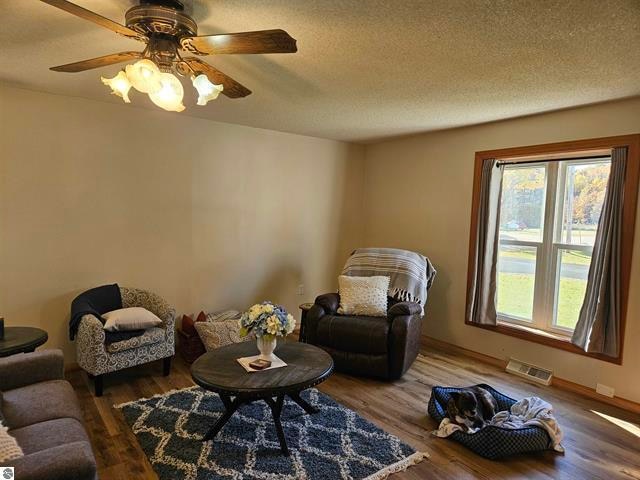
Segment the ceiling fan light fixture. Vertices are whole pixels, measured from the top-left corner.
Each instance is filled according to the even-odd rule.
[[[206,55],[231,54],[265,54],[297,52],[296,40],[282,29],[273,29],[209,35],[198,35],[198,25],[190,15],[185,12],[184,0],[130,0],[124,3],[136,3],[126,11],[124,25],[89,10],[68,0],[40,0],[48,5],[125,37],[147,44],[143,51],[125,51],[76,62],[50,67],[52,71],[73,73],[114,65],[130,60],[136,62],[112,78],[102,78],[103,83],[111,87],[113,93],[123,98],[125,103],[130,103],[128,93],[131,87],[148,95],[155,104],[166,110],[181,111],[185,109],[182,103],[184,92],[183,87],[173,73],[183,76],[195,75],[190,79],[198,93],[197,104],[201,106],[218,97],[220,93],[232,99],[247,97],[252,91],[198,57]],[[195,56],[183,57],[179,51],[184,51]],[[211,79],[223,85],[214,84]]]
[[[176,76],[170,73],[160,73],[159,80],[161,88],[153,93],[149,93],[149,97],[155,105],[168,111],[180,112],[186,108],[182,103],[184,92],[183,86]]]
[[[160,80],[162,73],[154,62],[148,59],[142,59],[131,65],[126,65],[126,74],[133,87],[140,92],[149,94],[158,91],[162,88],[161,80]]]
[[[112,94],[116,95],[122,98],[125,103],[131,103],[131,102],[128,96],[128,93],[132,86],[125,72],[121,70],[117,75],[112,78],[101,77],[102,83],[108,86],[112,89]]]
[[[223,90],[223,84],[218,85],[211,82],[206,74],[199,74],[199,75],[191,77],[192,83],[199,95],[197,101],[197,105],[203,106],[207,104],[208,101],[216,99]]]

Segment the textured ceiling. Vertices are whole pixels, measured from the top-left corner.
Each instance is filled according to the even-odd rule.
[[[205,107],[196,107],[191,88],[187,88],[186,111],[177,115],[192,115],[221,121],[341,140],[362,141],[473,124],[632,96],[640,95],[640,0],[214,0],[194,0],[191,8],[201,34],[283,28],[298,40],[298,54],[207,57],[207,61],[253,90],[252,96],[234,101],[222,96]],[[120,51],[142,50],[143,44],[123,38],[36,0],[0,1],[0,13],[3,23],[0,33],[0,81],[24,88],[119,103],[100,82],[99,75],[112,76],[121,68],[117,66],[76,74],[54,73],[48,67]],[[131,0],[76,0],[78,4],[122,23]],[[133,92],[133,105],[156,109],[146,97]]]

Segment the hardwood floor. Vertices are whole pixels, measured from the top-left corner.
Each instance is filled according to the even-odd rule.
[[[426,347],[403,379],[391,384],[336,374],[319,386],[321,390],[421,451],[429,452],[430,458],[402,473],[392,476],[394,480],[482,478],[575,479],[640,479],[640,416],[562,390],[527,383],[492,366],[467,357],[455,355]],[[565,434],[566,455],[547,452],[496,462],[479,457],[452,441],[433,437],[429,433],[436,425],[427,415],[426,409],[431,387],[435,385],[469,385],[483,382],[513,397],[536,395],[544,398],[554,405],[557,417]],[[82,371],[69,372],[68,377],[78,394],[99,467],[99,475],[102,480],[123,479],[155,479],[155,474],[131,431],[112,405],[192,385],[188,365],[177,357],[169,377],[161,377],[162,367],[160,362],[106,376],[104,397],[93,397],[91,383]]]

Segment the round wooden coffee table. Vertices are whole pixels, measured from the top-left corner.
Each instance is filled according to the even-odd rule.
[[[225,412],[208,431],[203,440],[208,441],[214,438],[242,404],[260,400],[264,400],[270,407],[282,452],[287,456],[289,452],[280,419],[285,396],[289,397],[299,405],[310,415],[319,411],[299,396],[302,391],[320,383],[329,377],[333,371],[333,361],[330,355],[321,349],[311,345],[297,342],[286,342],[279,343],[274,353],[285,362],[287,366],[268,370],[249,373],[237,362],[237,358],[253,356],[259,353],[255,342],[247,341],[240,343],[226,346],[207,353],[198,358],[191,366],[191,372],[194,382],[203,388],[218,393],[225,407]]]
[[[47,341],[48,337],[47,332],[41,329],[33,327],[5,327],[4,338],[0,340],[0,357],[4,357],[18,353],[27,352],[32,352]]]

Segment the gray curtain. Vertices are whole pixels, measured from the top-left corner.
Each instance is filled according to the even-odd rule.
[[[614,357],[619,356],[620,320],[620,264],[622,213],[625,176],[627,161],[627,147],[617,147],[612,150],[611,167],[605,196],[595,240],[585,296],[578,320],[571,342],[587,352],[600,353]]]
[[[497,278],[496,274],[499,243],[499,221],[504,165],[499,165],[495,159],[488,159],[483,162],[475,244],[475,257],[472,281],[467,313],[467,321],[474,323],[488,325],[496,325],[497,321],[496,304],[496,296]]]

